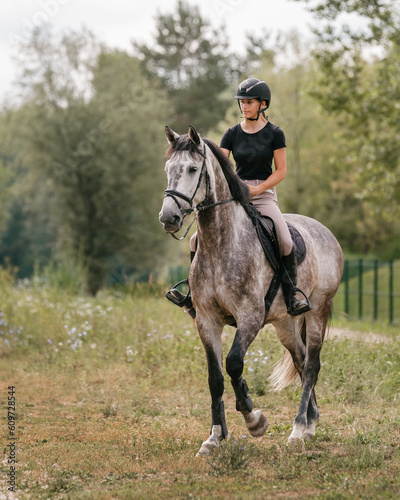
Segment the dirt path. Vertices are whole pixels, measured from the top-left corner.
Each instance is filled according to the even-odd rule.
[[[369,343],[389,343],[394,341],[391,337],[381,334],[376,334],[371,332],[367,332],[352,330],[347,328],[329,327],[327,335],[327,340],[334,338],[350,339],[352,340],[363,341]]]

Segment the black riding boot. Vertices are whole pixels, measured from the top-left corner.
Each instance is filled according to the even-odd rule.
[[[185,307],[187,313],[194,319],[196,318],[196,312],[193,306],[190,294],[190,288],[188,280],[186,279],[174,285],[166,294],[166,298],[172,302],[180,307]],[[186,295],[177,288],[181,285],[188,287],[188,291]],[[192,262],[196,252],[191,251],[190,256]]]
[[[297,316],[311,310],[311,305],[307,297],[297,287],[297,259],[295,250],[293,247],[290,254],[286,256],[282,256],[281,263],[281,272],[282,288],[287,309],[287,312],[292,316]],[[298,291],[303,294],[306,300],[298,300],[295,295]]]

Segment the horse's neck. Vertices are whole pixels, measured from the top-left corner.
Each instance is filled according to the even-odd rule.
[[[197,219],[198,233],[199,243],[204,239],[203,247],[209,245],[220,248],[224,248],[231,243],[240,239],[240,234],[247,230],[251,222],[243,207],[238,202],[232,201],[225,204],[212,207],[198,214]],[[213,174],[211,184],[212,186],[210,203],[215,203],[231,199],[232,197],[228,184],[220,167],[214,165]]]

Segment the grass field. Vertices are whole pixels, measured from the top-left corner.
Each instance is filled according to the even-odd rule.
[[[0,498],[142,499],[209,498],[261,499],[315,498],[319,499],[400,498],[400,332],[393,327],[345,322],[334,318],[332,332],[322,350],[322,367],[317,388],[321,417],[315,438],[302,449],[287,448],[286,444],[298,406],[300,393],[299,386],[292,386],[277,394],[269,391],[267,378],[283,351],[271,328],[265,327],[250,348],[246,361],[245,374],[255,407],[262,408],[270,423],[265,437],[255,439],[247,435],[242,415],[235,411],[234,395],[227,376],[225,400],[230,438],[209,458],[196,458],[195,454],[209,433],[211,420],[205,355],[191,319],[163,298],[161,291],[137,287],[132,291],[102,292],[95,300],[71,294],[39,284],[13,287],[5,274],[0,278],[1,426],[3,451]],[[8,493],[10,440],[7,417],[8,387],[15,387],[16,414],[16,494]],[[235,331],[227,326],[224,333],[224,352],[226,356]],[[346,336],[339,335],[345,326]]]

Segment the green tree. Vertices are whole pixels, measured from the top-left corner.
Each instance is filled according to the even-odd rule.
[[[57,40],[48,29],[35,32],[29,43],[21,48],[22,61],[23,104],[14,116],[15,126],[22,145],[17,157],[35,180],[28,185],[32,187],[43,184],[50,207],[40,202],[41,210],[51,211],[51,217],[57,224],[57,251],[60,256],[71,255],[75,260],[79,258],[86,273],[87,290],[95,295],[110,273],[121,282],[128,273],[140,275],[154,271],[157,265],[154,249],[160,254],[166,241],[157,219],[164,183],[162,159],[165,148],[165,139],[162,125],[166,122],[167,101],[159,89],[155,90],[144,80],[139,61],[124,52],[107,50],[88,32],[70,33]]]
[[[398,82],[400,63],[400,12],[397,3],[374,0],[357,0],[331,1],[322,0],[313,3],[312,9],[318,18],[317,43],[314,53],[320,70],[320,77],[314,90],[314,94],[329,113],[337,118],[341,133],[340,143],[347,153],[337,150],[337,159],[356,174],[358,198],[367,204],[367,217],[375,217],[378,212],[383,214],[387,220],[397,225],[397,235],[399,235],[398,220],[400,213],[399,199],[400,195],[400,149],[397,130],[400,117],[400,89]],[[352,16],[352,25],[340,22],[344,14]]]
[[[254,62],[258,76],[269,83],[272,93],[271,105],[267,113],[272,122],[282,127],[285,133],[287,145],[288,170],[285,181],[277,187],[281,209],[285,212],[300,213],[315,218],[329,227],[338,238],[345,250],[351,252],[372,252],[387,245],[391,235],[390,224],[379,214],[372,211],[371,203],[357,196],[358,178],[355,171],[347,168],[346,161],[347,152],[336,117],[324,110],[312,95],[320,76],[306,45],[298,33],[294,32],[281,36],[273,42],[274,49],[260,51]],[[222,134],[227,128],[240,121],[240,113],[235,101],[223,120],[213,132],[213,138],[218,143]],[[279,54],[279,58],[270,57],[274,53]],[[375,238],[368,237],[372,230]]]
[[[161,87],[166,89],[173,108],[173,114],[167,122],[178,131],[186,131],[190,122],[205,135],[224,115],[231,102],[231,98],[225,91],[232,81],[237,79],[239,63],[238,58],[229,52],[224,29],[213,29],[208,21],[202,18],[198,7],[179,0],[176,11],[171,14],[158,14],[156,18],[157,33],[153,44],[133,43],[149,76],[154,77]]]

